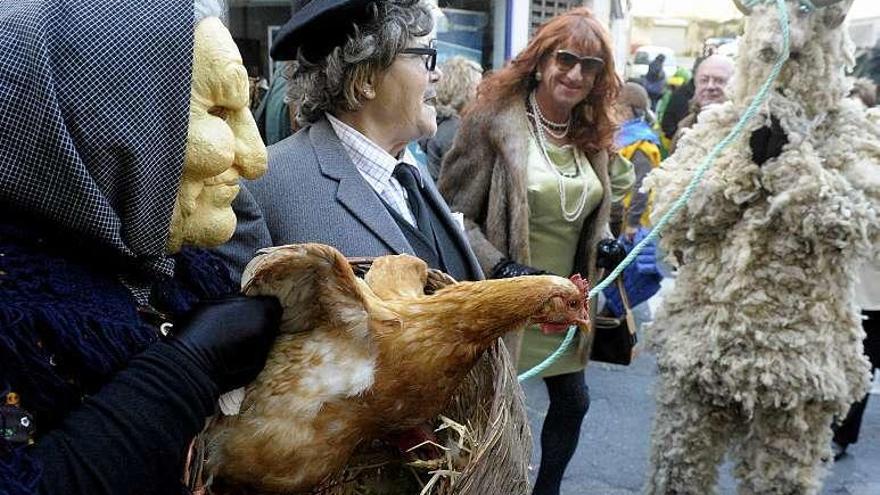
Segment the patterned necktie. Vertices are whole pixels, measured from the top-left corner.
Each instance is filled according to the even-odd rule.
[[[431,224],[428,207],[424,199],[416,176],[412,166],[405,163],[400,163],[394,168],[393,177],[397,180],[407,193],[407,202],[414,217],[419,231],[425,236],[431,245],[435,243],[433,230]]]

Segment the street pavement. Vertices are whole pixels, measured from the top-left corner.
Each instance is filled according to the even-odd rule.
[[[642,354],[628,367],[591,363],[587,371],[587,381],[591,391],[591,406],[580,435],[579,447],[563,481],[562,495],[632,495],[641,493],[647,472],[650,431],[654,410],[653,388],[656,375],[656,366],[652,355]],[[822,495],[880,495],[880,394],[875,393],[869,401],[863,424],[859,443],[851,446],[846,457],[834,464],[825,482]],[[547,407],[547,394],[542,379],[533,379],[524,383],[531,426],[535,442],[532,476],[534,477],[540,451],[540,430]],[[735,495],[735,483],[730,473],[731,462],[721,468],[719,495]]]

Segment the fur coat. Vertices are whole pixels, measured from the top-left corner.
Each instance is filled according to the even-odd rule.
[[[526,113],[525,95],[500,103],[489,109],[476,107],[463,118],[452,148],[444,159],[438,184],[438,188],[452,210],[463,214],[467,234],[472,247],[484,271],[488,276],[496,264],[505,258],[529,265],[529,212],[527,194],[528,177],[526,163],[530,128]],[[595,263],[597,243],[604,237],[611,211],[611,193],[608,152],[587,153],[589,161],[603,188],[603,195],[600,205],[585,219],[574,264],[574,271],[585,276],[595,285],[597,273]],[[585,362],[587,352],[582,352]]]

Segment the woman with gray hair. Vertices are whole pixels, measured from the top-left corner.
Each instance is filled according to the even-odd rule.
[[[436,51],[430,38],[433,22],[429,4],[418,0],[314,0],[297,5],[291,19],[282,29],[271,51],[273,58],[288,61],[289,99],[296,103],[301,131],[269,148],[270,171],[262,180],[249,183],[235,205],[239,222],[234,241],[220,249],[232,268],[240,273],[258,248],[301,242],[318,242],[333,246],[347,256],[375,256],[408,253],[460,280],[478,279],[483,275],[460,228],[424,170],[406,150],[407,143],[436,133],[435,86],[442,74],[436,68]]]
[[[442,160],[451,147],[461,121],[460,115],[464,109],[476,96],[476,90],[482,78],[482,67],[476,62],[461,56],[456,56],[449,59],[442,65],[443,78],[437,85],[437,133],[432,137],[420,139],[419,144],[428,157],[428,168],[432,178],[436,181],[439,177]]]

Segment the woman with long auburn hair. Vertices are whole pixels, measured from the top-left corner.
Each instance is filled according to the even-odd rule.
[[[481,82],[476,101],[468,107],[452,148],[444,159],[438,185],[453,210],[463,212],[468,238],[486,274],[493,279],[550,272],[564,277],[578,272],[595,283],[597,246],[607,230],[611,203],[623,196],[635,179],[630,163],[610,159],[616,127],[612,109],[621,84],[615,71],[609,34],[588,8],[578,8],[551,19],[538,30],[527,47],[505,67]],[[578,342],[542,375],[548,388],[550,404],[541,434],[542,458],[533,493],[558,495],[563,473],[577,446],[581,424],[590,404],[584,376],[590,345],[588,336],[579,335]],[[549,356],[560,344],[565,334],[543,334],[536,328],[530,328],[507,340],[521,370],[529,369]],[[598,309],[592,304],[591,315]]]
[[[543,25],[525,49],[505,67],[485,79],[478,88],[478,97],[471,109],[493,107],[500,101],[527,94],[539,86],[540,76],[539,66],[554,57],[555,47],[565,45],[576,49],[583,53],[591,53],[602,59],[603,65],[598,68],[588,94],[571,109],[572,123],[570,137],[574,143],[586,150],[595,151],[611,149],[616,126],[613,117],[613,107],[621,87],[621,82],[615,71],[611,39],[606,30],[587,8],[579,8],[553,18]]]

